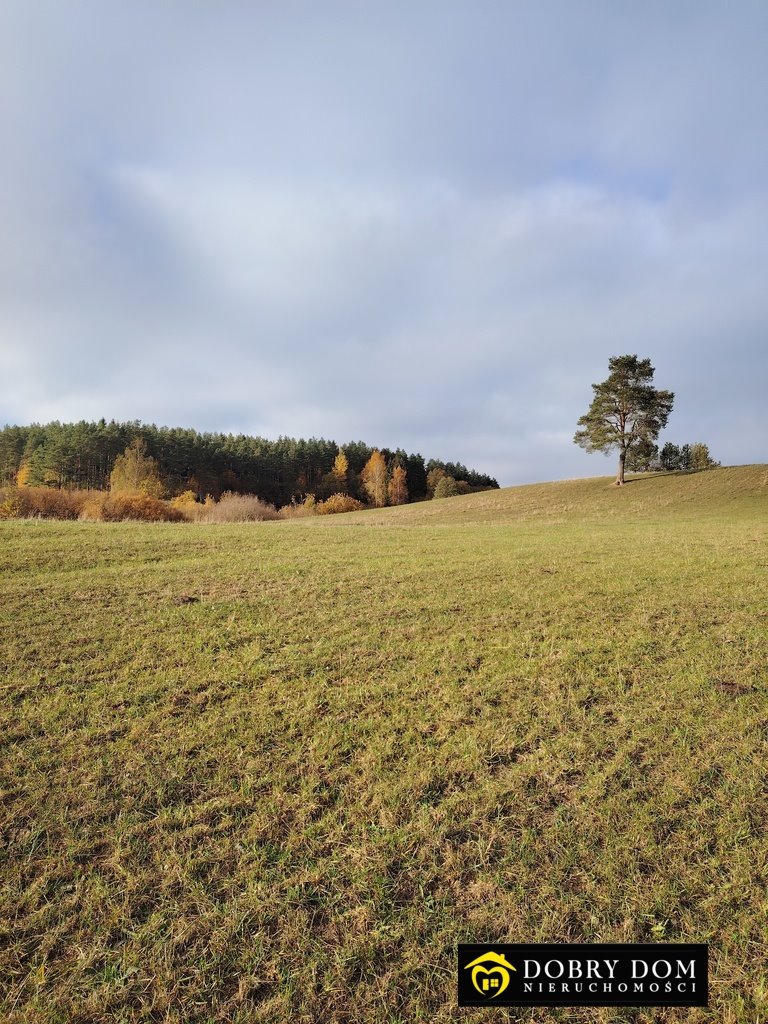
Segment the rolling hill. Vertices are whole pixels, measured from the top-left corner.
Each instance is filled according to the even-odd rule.
[[[357,513],[357,518],[370,524],[425,525],[452,524],[497,524],[536,520],[544,522],[595,521],[647,518],[655,516],[717,514],[728,508],[745,512],[765,510],[768,499],[768,464],[725,467],[694,473],[675,472],[630,476],[624,487],[616,488],[611,476],[524,485],[389,509]]]

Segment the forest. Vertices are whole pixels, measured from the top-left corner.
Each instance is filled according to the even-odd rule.
[[[156,460],[165,497],[191,491],[201,501],[208,495],[216,499],[226,492],[255,495],[277,507],[304,500],[310,494],[323,500],[340,490],[337,458],[343,453],[347,468],[342,490],[354,497],[369,501],[371,487],[366,488],[364,471],[375,452],[379,452],[390,480],[396,469],[404,487],[402,493],[406,502],[431,497],[441,477],[451,477],[462,491],[498,488],[497,480],[458,463],[431,459],[399,449],[375,448],[359,441],[342,445],[322,438],[298,439],[283,437],[273,440],[241,434],[201,433],[193,429],[161,427],[134,422],[101,421],[95,422],[33,424],[28,426],[6,426],[0,430],[0,484],[65,489],[108,490],[117,459],[135,442],[141,441],[148,457]]]

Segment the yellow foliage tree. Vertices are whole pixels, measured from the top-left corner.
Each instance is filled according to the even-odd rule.
[[[435,490],[440,480],[444,478],[448,475],[445,470],[438,468],[434,468],[427,473],[427,489],[430,497],[434,497]]]
[[[16,485],[19,487],[26,487],[30,474],[31,468],[28,462],[23,462],[16,473]]]
[[[361,477],[365,490],[373,504],[377,507],[384,507],[387,502],[387,469],[385,459],[378,449],[373,452],[361,473]]]
[[[348,483],[348,474],[349,466],[348,459],[343,449],[340,449],[335,459],[331,473],[336,490],[342,492],[346,491]]]
[[[388,487],[389,504],[394,505],[399,505],[407,503],[408,499],[408,490],[406,480],[406,470],[400,465],[396,465],[392,472]]]
[[[110,478],[110,491],[114,493],[141,494],[157,498],[161,497],[164,490],[157,461],[146,453],[146,442],[141,438],[136,438],[116,460]]]

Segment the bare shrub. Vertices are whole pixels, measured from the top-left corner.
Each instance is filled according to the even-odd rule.
[[[44,487],[0,488],[0,519],[44,518],[48,519],[116,522],[125,520],[183,522],[187,518],[182,511],[157,498],[139,494],[127,494],[111,495],[105,492],[84,490],[68,490]]]
[[[207,507],[203,505],[203,513],[200,519],[205,522],[212,523],[257,522],[280,519],[280,516],[274,506],[263,501],[255,495],[226,492],[217,503]]]
[[[171,502],[172,506],[179,508],[183,513],[187,520],[193,522],[209,522],[208,515],[211,509],[215,508],[216,502],[212,495],[207,494],[205,498],[204,502],[193,501],[176,504],[176,501]]]
[[[103,492],[94,491],[89,493],[82,506],[79,518],[83,521],[101,521],[103,517],[102,514],[103,506],[107,498],[107,494]]]
[[[343,513],[362,510],[365,506],[361,502],[346,494],[340,493],[336,493],[317,505],[316,512],[321,515]]]
[[[62,490],[45,487],[22,487],[8,489],[0,493],[0,518],[45,518],[73,520],[79,517],[90,492],[83,490]]]
[[[147,522],[182,522],[187,520],[181,510],[172,508],[169,503],[147,495],[131,494],[108,495],[104,493],[92,493],[83,506],[80,519],[110,522],[117,522],[131,520]]]
[[[174,509],[167,503],[155,497],[147,495],[125,494],[116,494],[106,499],[102,507],[102,519],[107,522],[130,520],[150,522],[185,522],[185,517],[181,511]]]
[[[317,514],[317,503],[314,494],[309,494],[302,503],[293,502],[289,505],[282,506],[279,511],[280,518],[288,519],[308,517]]]

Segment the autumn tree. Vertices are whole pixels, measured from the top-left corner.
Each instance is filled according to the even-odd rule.
[[[142,494],[153,497],[161,497],[164,488],[161,480],[157,461],[147,454],[145,441],[141,438],[136,438],[115,461],[110,477],[110,490],[114,493],[125,493]]]
[[[628,454],[638,445],[644,446],[655,442],[661,429],[665,427],[673,405],[674,393],[652,387],[654,371],[649,359],[639,360],[636,354],[609,358],[609,377],[601,383],[592,385],[594,397],[588,412],[579,419],[574,442],[589,452],[617,450],[619,457],[616,484],[621,486],[625,480],[625,469]]]
[[[406,479],[406,471],[401,465],[396,464],[392,471],[388,486],[388,495],[390,505],[400,505],[408,502],[408,489]]]
[[[711,456],[708,445],[702,442],[695,442],[690,447],[690,468],[695,471],[713,468],[719,465]]]
[[[348,481],[349,461],[343,449],[339,449],[334,461],[332,471],[332,475],[336,483],[336,490],[342,492],[346,491]]]
[[[387,491],[388,477],[386,463],[383,455],[379,450],[375,449],[362,470],[361,477],[365,491],[373,504],[377,507],[384,507],[387,502]]]
[[[430,497],[434,497],[435,490],[440,480],[448,476],[445,470],[439,467],[436,467],[429,470],[426,477],[427,485],[427,492]]]
[[[452,477],[444,474],[438,481],[434,491],[434,498],[438,499],[456,496],[460,493],[457,481]]]

